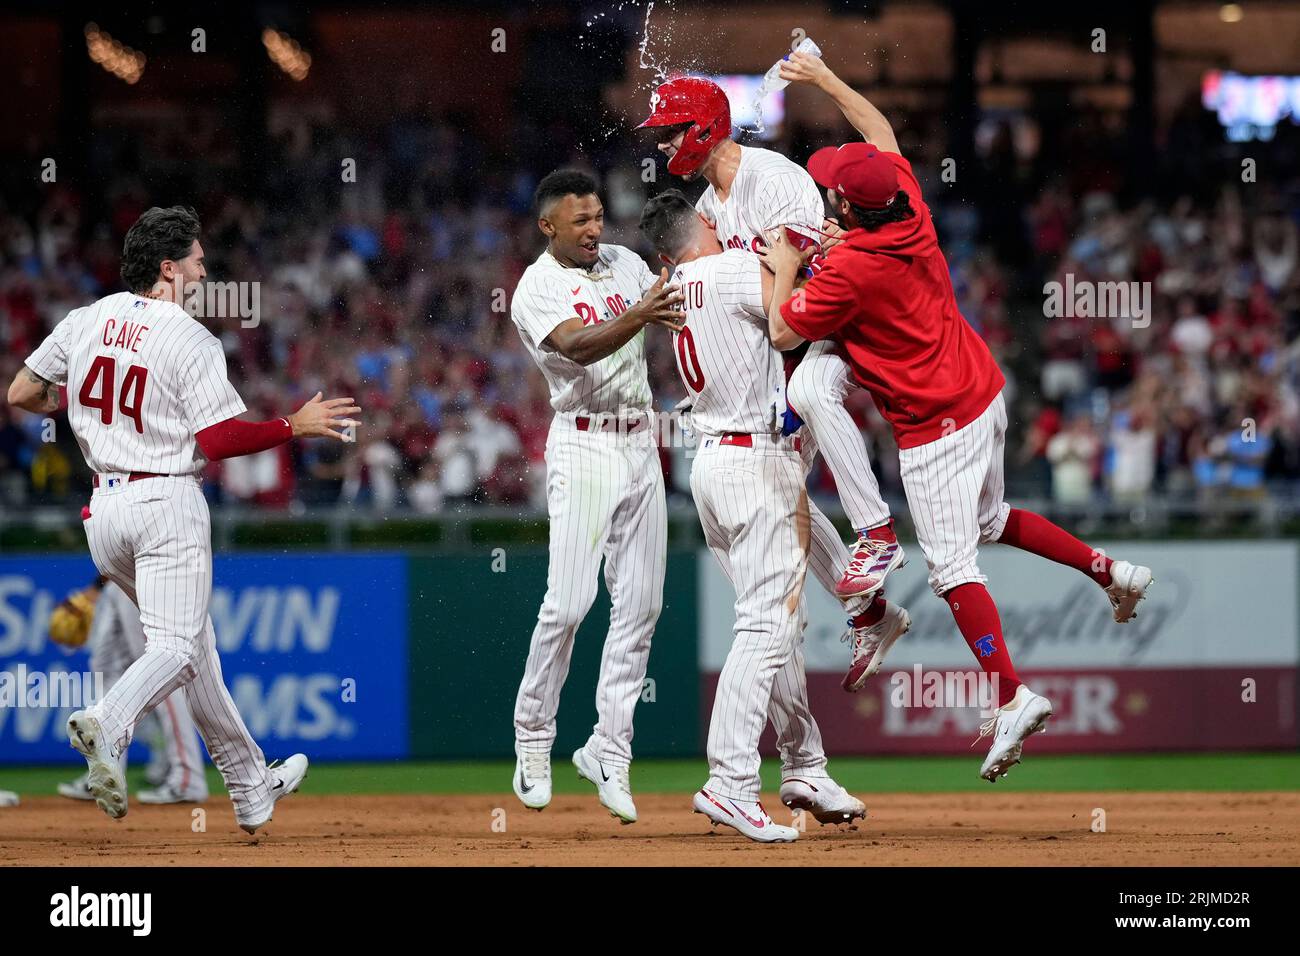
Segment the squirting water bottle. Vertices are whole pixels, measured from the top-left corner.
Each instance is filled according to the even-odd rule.
[[[790,58],[788,54],[776,62],[765,74],[761,83],[756,97],[760,102],[769,93],[784,89],[790,82],[781,78],[780,73],[781,64]],[[811,37],[806,37],[798,43],[793,52],[806,53],[819,58],[822,56],[822,52]]]

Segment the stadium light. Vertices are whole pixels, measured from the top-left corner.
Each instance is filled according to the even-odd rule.
[[[262,40],[270,58],[282,71],[296,81],[302,81],[307,77],[312,61],[310,54],[303,50],[300,44],[284,33],[268,27],[263,30]]]
[[[119,42],[92,22],[85,25],[85,34],[88,53],[92,60],[106,70],[129,84],[136,84],[143,74],[146,61],[145,55]]]

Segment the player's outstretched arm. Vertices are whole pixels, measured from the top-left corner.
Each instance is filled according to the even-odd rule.
[[[213,461],[257,453],[282,444],[296,437],[327,437],[346,442],[353,440],[348,429],[361,423],[346,416],[361,412],[351,397],[323,400],[319,392],[297,412],[287,417],[260,422],[248,422],[230,418],[198,431],[195,437],[200,450],[206,459]]]
[[[57,384],[42,378],[25,365],[18,372],[8,390],[7,400],[10,404],[34,413],[41,414],[57,411],[61,402]]]
[[[542,343],[580,365],[589,365],[614,353],[649,324],[662,325],[676,332],[683,328],[680,308],[683,298],[679,287],[667,285],[668,274],[665,268],[660,276],[639,302],[612,321],[587,326],[576,316],[559,324]]]
[[[780,78],[793,82],[800,82],[816,87],[829,95],[850,123],[865,139],[883,152],[901,153],[891,125],[881,112],[863,96],[855,91],[834,74],[821,58],[805,53],[794,53],[780,65]]]

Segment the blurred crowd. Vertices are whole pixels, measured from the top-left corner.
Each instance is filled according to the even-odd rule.
[[[1050,491],[1060,501],[1085,502],[1101,491],[1120,502],[1138,502],[1153,492],[1207,501],[1225,496],[1248,498],[1295,492],[1300,474],[1300,248],[1295,210],[1243,210],[1239,192],[1226,190],[1212,206],[1198,208],[1184,198],[1166,207],[1147,202],[1123,211],[1105,194],[1087,195],[1075,206],[1063,194],[1047,191],[1030,210],[1036,250],[1050,266],[1046,281],[1101,290],[1112,282],[1139,283],[1131,291],[1147,300],[1141,310],[1132,302],[1126,314],[1089,318],[1087,306],[1044,318],[1040,334],[1041,359],[1032,417],[1019,462],[1050,478]]]
[[[319,391],[357,397],[366,423],[355,446],[315,440],[209,466],[205,485],[212,501],[280,508],[342,505],[434,513],[468,503],[521,507],[544,504],[544,447],[550,416],[548,393],[508,316],[510,293],[543,244],[528,206],[535,179],[556,163],[521,148],[505,158],[457,121],[403,121],[364,138],[302,118],[281,121],[252,184],[214,144],[201,163],[185,160],[210,129],[105,144],[95,193],[59,183],[4,198],[0,211],[0,372],[8,382],[24,358],[69,310],[119,288],[118,256],[124,231],[149,204],[185,201],[199,208],[210,280],[260,281],[260,319],[254,326],[233,317],[214,326],[226,346],[231,377],[256,419],[286,414]],[[1213,201],[1121,201],[1116,191],[1048,181],[1024,192],[1009,223],[1030,255],[1010,262],[988,238],[987,214],[934,188],[938,157],[920,148],[915,160],[937,216],[963,313],[984,337],[1007,372],[1016,442],[1008,451],[1011,493],[1071,501],[1137,501],[1149,494],[1254,496],[1293,491],[1300,482],[1300,295],[1295,191],[1265,210],[1243,204],[1244,187],[1224,189]],[[62,414],[46,420],[0,406],[0,505],[81,503],[90,478]],[[634,226],[648,187],[639,176],[649,145],[617,132],[565,160],[595,168],[605,190],[607,241],[643,248]],[[1071,275],[1075,288],[1103,282],[1150,283],[1147,312],[1092,316],[1071,303],[1051,314],[1044,288]],[[888,493],[900,491],[891,439],[865,393],[850,399]],[[670,409],[683,395],[667,336],[648,330],[651,382],[659,408]],[[664,463],[672,494],[686,493],[681,454],[665,450]],[[355,159],[355,183],[340,176],[340,157]],[[813,476],[817,490],[834,494],[828,474]],[[515,143],[537,142],[536,133],[521,129]]]

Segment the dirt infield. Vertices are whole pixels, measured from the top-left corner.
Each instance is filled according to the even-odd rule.
[[[990,794],[873,794],[868,802],[870,818],[853,829],[818,826],[814,820],[796,845],[758,846],[691,813],[689,795],[642,795],[638,800],[640,823],[621,826],[592,797],[558,796],[542,814],[524,810],[512,796],[295,796],[281,807],[274,823],[256,840],[236,829],[228,801],[213,799],[206,804],[207,833],[191,832],[193,806],[163,807],[134,806],[122,822],[109,821],[94,806],[53,798],[29,799],[19,808],[0,810],[0,865],[383,865],[990,865],[1295,865],[1300,859],[1300,793],[1180,793]],[[1105,811],[1106,832],[1091,832],[1095,807]],[[778,822],[788,822],[790,813],[769,800]]]

